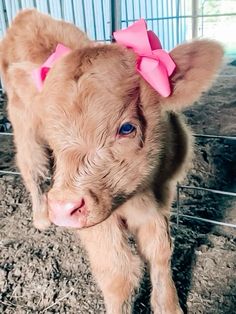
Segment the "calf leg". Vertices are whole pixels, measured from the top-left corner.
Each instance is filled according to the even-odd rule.
[[[169,231],[168,212],[157,208],[156,202],[151,194],[147,195],[143,195],[133,200],[129,203],[129,207],[123,210],[125,216],[127,220],[128,226],[134,233],[137,239],[140,252],[145,259],[149,262],[151,275],[152,286],[151,305],[155,314],[180,314],[182,311],[179,305],[176,289],[172,279],[170,264],[172,250],[171,243],[171,239]]]
[[[43,146],[37,136],[36,131],[38,126],[37,122],[26,109],[24,111],[24,106],[19,99],[15,95],[14,100],[10,99],[9,102],[9,109],[10,119],[13,125],[15,143],[17,150],[17,156],[16,154],[17,163],[23,178],[26,186],[30,193],[32,198],[33,218],[34,226],[39,229],[44,229],[46,228],[51,224],[48,218],[47,199],[42,191],[41,186],[46,177],[48,167],[47,166],[48,160]]]
[[[43,149],[40,145],[36,143],[35,139],[31,134],[30,138],[29,136],[22,147],[22,141],[17,142],[17,163],[19,167],[22,176],[24,180],[25,184],[31,195],[32,200],[33,220],[34,226],[38,229],[42,230],[48,227],[50,223],[48,216],[47,200],[46,195],[43,194],[41,186],[46,177],[45,160],[45,153]]]
[[[93,273],[103,293],[107,312],[107,314],[131,314],[131,298],[134,288],[137,287],[141,273],[141,261],[137,255],[133,255],[127,243],[126,232],[119,217],[115,214],[112,214],[107,220],[93,227],[79,231],[79,235],[88,253]]]

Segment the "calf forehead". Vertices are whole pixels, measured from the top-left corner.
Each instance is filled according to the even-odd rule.
[[[84,78],[75,88],[67,90],[64,86],[63,90],[64,83],[59,89],[59,93],[53,96],[49,96],[48,103],[48,117],[52,120],[62,123],[70,124],[75,126],[79,125],[82,130],[85,127],[89,127],[90,131],[97,128],[103,128],[101,127],[111,128],[122,119],[130,117],[135,113],[134,106],[131,105],[131,99],[125,96],[124,91],[119,95],[115,94],[114,91],[110,90],[105,86],[101,86],[101,84],[96,84],[97,80],[95,78],[91,84],[91,80]]]
[[[52,138],[53,146],[57,145],[60,150],[73,145],[78,145],[83,151],[87,151],[89,149],[93,149],[98,146],[104,145],[108,138],[113,139],[115,138],[116,129],[119,127],[119,123],[124,106],[124,104],[105,92],[92,90],[86,94],[84,88],[75,88],[72,94],[71,92],[66,96],[67,92],[64,90],[64,94],[62,98],[57,95],[53,98],[51,98],[49,106],[47,109],[48,114],[46,115],[45,120],[47,128],[48,137]]]
[[[48,84],[44,99],[46,103],[46,109],[50,118],[59,119],[65,122],[67,120],[79,120],[80,125],[84,125],[89,122],[91,126],[94,124],[95,127],[106,124],[111,126],[125,114],[132,115],[134,109],[131,105],[137,97],[137,83],[131,78],[124,77],[118,80],[113,77],[112,72],[105,76],[101,73],[96,73],[92,70],[86,73],[77,81],[68,79],[61,74],[55,81],[51,80],[51,86],[47,81]]]
[[[63,92],[68,90],[67,86],[73,82],[77,85],[79,94],[86,98],[90,98],[95,94],[100,99],[107,98],[115,100],[124,98],[128,94],[132,93],[132,91],[139,83],[135,68],[135,57],[127,51],[116,46],[104,46],[100,47],[95,47],[74,51],[62,58],[49,72],[49,79],[46,80],[46,84],[51,88],[57,85],[57,90]]]

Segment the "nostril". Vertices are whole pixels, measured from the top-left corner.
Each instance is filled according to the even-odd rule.
[[[78,210],[78,208],[75,208],[70,214],[70,216],[73,216]]]
[[[71,211],[70,216],[72,216],[77,212],[82,213],[82,208],[84,207],[85,203],[84,199],[82,199],[80,205],[75,208]]]
[[[71,200],[62,200],[48,199],[49,211],[49,217],[52,222],[56,225],[66,227],[82,228],[86,226],[88,217],[89,216],[89,212],[87,208],[86,199],[78,197],[76,201],[76,198],[75,198]]]

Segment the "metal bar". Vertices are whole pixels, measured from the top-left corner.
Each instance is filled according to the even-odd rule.
[[[15,172],[12,171],[8,171],[0,170],[0,176],[2,173],[2,175],[6,174],[13,175],[20,175],[20,173],[18,172],[13,171]]]
[[[47,0],[47,9],[49,14],[51,14],[51,10],[49,0]]]
[[[97,40],[97,35],[96,22],[95,11],[94,4],[94,0],[92,2],[92,12],[94,27],[94,39]]]
[[[221,136],[215,135],[199,134],[193,134],[193,136],[198,137],[206,138],[221,139],[232,140],[236,140],[236,137],[232,136]],[[0,135],[13,135],[13,133],[1,132],[0,131]],[[97,42],[111,41],[108,39],[104,39],[106,40],[97,40]]]
[[[194,39],[198,37],[198,20],[197,16],[198,10],[198,0],[192,0],[192,39]]]
[[[184,218],[196,220],[203,221],[201,222],[206,222],[218,225],[230,227],[236,228],[236,224],[226,223],[228,222],[221,222],[209,219],[198,217],[188,215],[184,214],[182,214],[178,215]],[[176,216],[177,214],[178,213],[172,212],[172,215]]]
[[[148,17],[147,19],[148,13],[147,4],[147,0],[145,0],[145,20],[148,21]]]
[[[71,4],[71,8],[72,8],[71,12],[72,14],[73,24],[76,24],[75,14],[74,5],[74,1],[72,1]]]
[[[204,18],[203,20],[204,12],[204,6],[206,2],[204,1],[202,1],[201,12],[201,16],[202,14],[201,19],[201,36],[203,36],[204,30]]]
[[[111,39],[114,40],[112,34],[113,36],[113,32],[120,29],[121,27],[121,1],[119,0],[111,0],[110,5],[111,14],[110,12],[111,20]],[[127,18],[128,21],[128,16],[126,16]]]
[[[177,183],[177,230],[179,226],[179,222],[180,208],[180,190],[179,183]]]
[[[160,18],[156,20],[159,20],[157,21],[162,20],[162,31],[164,34],[165,24],[164,19]],[[161,12],[163,18],[164,12],[164,5],[162,0],[161,5]],[[163,36],[163,43],[162,41],[163,47],[167,48],[166,47],[165,42],[165,37],[167,36]]]
[[[12,3],[9,1],[4,1],[6,13],[5,16],[6,17],[8,22],[7,23],[8,27],[9,26],[12,20]]]
[[[9,136],[13,136],[13,133],[4,132],[0,132],[0,136],[3,135]]]
[[[179,36],[179,29],[174,27],[174,21],[172,18],[171,23],[171,37],[170,36],[169,30],[168,28],[169,45],[168,50],[169,50],[175,46],[176,45],[175,41],[177,36]],[[174,16],[174,6],[171,6],[171,16]],[[179,18],[177,18],[176,21],[176,26],[177,24],[179,28]],[[179,16],[179,12],[178,14],[176,10],[176,15]],[[168,24],[170,24],[170,21],[168,21]],[[170,37],[171,39],[171,40],[170,42]],[[176,5],[177,7],[177,4]]]
[[[112,40],[110,39],[106,39],[102,40],[103,39],[95,41],[98,42],[110,42]]]
[[[236,77],[236,75],[224,74],[226,75],[218,75],[218,78],[221,77],[219,78],[224,77]]]
[[[85,11],[85,7],[84,0],[82,0],[82,5],[83,19],[84,27],[84,31],[87,32],[86,18]],[[74,10],[74,5],[73,7],[73,12]],[[75,14],[75,12],[72,13]],[[73,5],[73,0],[72,3]]]
[[[156,9],[155,10],[155,15],[158,16],[160,15],[160,10],[159,1],[157,0],[155,2]],[[156,21],[155,28],[156,26],[156,32],[155,30],[156,34],[160,35],[159,34],[160,32],[159,21]]]
[[[21,173],[16,171],[0,170],[0,175],[9,175],[7,174],[12,175],[20,175],[21,177]],[[45,177],[45,180],[49,180],[50,182],[51,178],[52,177]]]
[[[179,19],[178,18],[179,32],[180,32],[178,36],[178,44],[182,42],[183,26],[184,21],[183,21]],[[181,15],[183,10],[182,7],[183,9],[183,2],[182,4],[180,0],[178,0],[178,15]]]
[[[101,6],[102,16],[102,23],[103,37],[105,41],[106,35],[105,26],[105,22],[104,7],[103,0],[99,1],[101,2]]]
[[[166,24],[167,32],[167,42],[166,49],[169,50],[170,44],[170,38],[169,33],[170,35],[170,28],[169,21],[168,19]],[[167,0],[166,3],[167,16],[168,14],[169,16],[169,0]],[[172,37],[174,32],[173,31],[174,28],[173,25],[173,19],[172,21],[172,26],[171,24],[172,30]],[[173,11],[173,6],[171,6],[171,10],[172,16],[173,14],[172,9]]]
[[[223,195],[236,197],[236,192],[231,192],[218,190],[206,188],[200,187],[191,186],[179,185],[179,189],[189,189],[202,191],[214,193],[214,194],[218,194]]]
[[[182,39],[181,37],[181,41],[182,43],[184,37],[184,40],[186,37],[186,31],[187,27],[186,24],[186,20],[184,20],[184,36]],[[186,0],[184,0],[184,7],[183,5],[184,15],[186,12]],[[182,15],[182,10],[181,13]],[[181,21],[182,23],[182,20]]]
[[[64,0],[60,0],[59,2],[59,6],[61,14],[62,19],[64,20],[65,18],[64,12],[64,8],[62,4],[62,1]]]
[[[139,0],[139,18],[141,18],[141,0]]]
[[[125,0],[125,12],[126,20],[122,21],[125,22],[126,22],[126,27],[128,27],[128,9],[127,0]]]
[[[155,3],[155,10],[154,14],[157,16],[159,16],[159,9],[158,0],[156,0]],[[160,31],[159,27],[159,23],[160,22],[156,21],[154,31],[156,27],[156,31],[155,31],[158,35]]]
[[[207,138],[220,139],[235,140],[236,140],[236,137],[234,136],[227,136],[215,135],[199,134],[193,134],[193,136],[198,137]]]
[[[3,35],[6,31],[8,24],[7,15],[5,13],[5,9],[4,2],[2,1],[0,1],[0,25],[1,33],[2,37]]]
[[[135,11],[134,4],[134,0],[132,0],[132,14],[134,21],[135,19]]]
[[[180,18],[176,19],[176,43],[178,44],[180,43],[180,39],[182,28],[181,26],[181,31],[180,28],[180,19],[178,19]],[[176,15],[179,16],[180,16],[180,0],[177,0],[176,3]],[[182,21],[181,20],[181,24],[182,26]],[[172,22],[173,24],[173,19]]]
[[[150,9],[151,11],[151,16],[152,22],[151,20],[152,24],[151,22],[152,27],[151,25],[152,29],[151,27],[152,31],[154,26],[153,19],[153,1],[151,1]]]
[[[155,20],[164,20],[169,19],[186,18],[193,18],[193,16],[191,15],[180,15],[182,16],[177,16],[167,17],[169,16],[163,17],[159,17],[151,19],[152,18],[144,18],[148,21]],[[204,15],[204,17],[214,17],[231,16],[236,16],[236,13],[227,13],[223,14],[210,14]],[[194,18],[198,18],[203,16],[202,15],[198,15],[194,16]],[[130,19],[127,22],[134,22],[136,20]],[[127,20],[123,20],[120,22],[126,22],[126,21]]]

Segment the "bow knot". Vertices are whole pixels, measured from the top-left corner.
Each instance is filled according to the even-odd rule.
[[[38,90],[41,91],[43,86],[43,83],[49,71],[55,62],[60,58],[71,51],[71,49],[61,44],[58,44],[56,47],[55,52],[51,54],[45,62],[38,68],[33,70],[32,73],[33,80]]]
[[[144,19],[141,19],[125,29],[114,32],[114,37],[117,43],[122,45],[133,50],[138,56],[136,65],[136,69],[149,84],[158,92],[164,97],[168,97],[171,92],[169,80],[169,77],[173,72],[175,68],[175,64],[168,53],[163,49],[159,40],[155,33],[151,31],[147,31],[147,27],[146,23]]]

